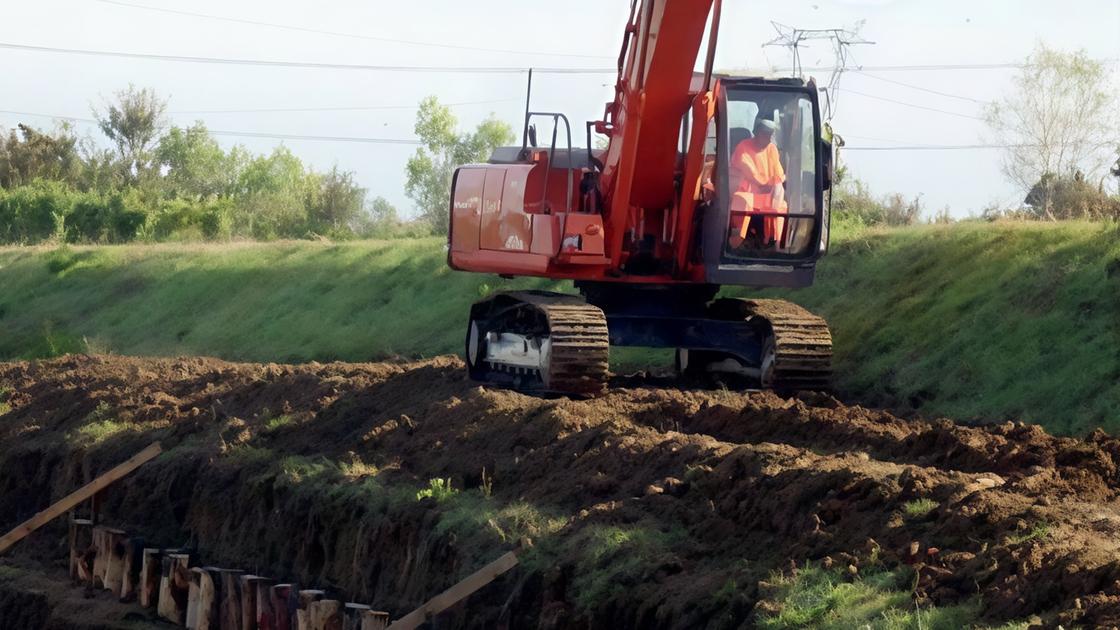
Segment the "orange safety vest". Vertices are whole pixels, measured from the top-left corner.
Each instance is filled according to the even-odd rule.
[[[745,218],[755,212],[788,212],[788,206],[783,197],[775,205],[772,193],[764,193],[759,190],[759,186],[775,186],[784,182],[785,175],[777,148],[773,143],[768,143],[764,148],[759,148],[754,139],[746,139],[739,143],[733,153],[730,165],[730,176],[734,191],[731,200],[731,211],[736,224],[741,223],[739,237],[746,238],[749,222]],[[767,241],[779,239],[784,228],[785,218],[768,216],[763,219],[764,237]]]

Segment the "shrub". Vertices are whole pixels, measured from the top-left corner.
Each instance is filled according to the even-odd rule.
[[[37,180],[31,184],[0,192],[0,240],[11,243],[36,243],[64,235],[66,217],[70,212],[74,202],[73,195],[63,183]]]

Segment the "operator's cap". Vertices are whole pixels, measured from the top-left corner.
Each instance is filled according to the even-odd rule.
[[[774,132],[776,130],[777,126],[775,122],[769,119],[765,118],[759,118],[756,120],[755,127],[756,129],[761,128],[769,130],[770,132]]]

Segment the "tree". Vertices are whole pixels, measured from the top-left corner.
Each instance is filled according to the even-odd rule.
[[[81,162],[77,149],[77,140],[70,126],[63,124],[53,133],[45,133],[20,123],[15,130],[11,130],[7,138],[0,136],[0,187],[10,188],[29,183],[36,179],[44,179],[75,183],[79,177]]]
[[[1014,81],[1014,91],[1001,100],[990,105],[985,113],[985,118],[996,143],[1007,146],[1002,165],[1005,175],[1026,194],[1050,174],[1049,183],[1070,176],[1077,170],[1095,178],[1107,162],[1106,151],[1115,146],[1117,130],[1115,116],[1117,99],[1108,86],[1109,78],[1105,64],[1088,57],[1084,51],[1068,54],[1039,44]],[[1053,217],[1054,187],[1045,184],[1037,199],[1039,215]]]
[[[352,229],[351,223],[362,213],[367,191],[355,183],[352,172],[341,171],[336,164],[330,171],[318,177],[317,187],[312,190],[307,209],[309,221],[312,229],[319,234],[338,234]]]
[[[307,218],[305,203],[312,181],[300,160],[285,147],[277,147],[270,156],[258,156],[250,160],[240,174],[236,187],[235,199],[237,208],[233,220],[234,234],[261,239],[290,238],[302,237],[306,234]]]
[[[116,102],[106,104],[104,113],[94,109],[94,115],[101,130],[115,145],[123,165],[123,171],[132,183],[150,172],[153,159],[152,150],[166,124],[167,101],[162,99],[151,88],[137,89],[131,85],[126,89],[116,92]]]
[[[1106,194],[1101,185],[1095,185],[1085,179],[1081,171],[1076,171],[1072,176],[1060,177],[1048,173],[1043,175],[1027,195],[1025,201],[1032,209],[1033,218],[1040,218],[1039,209],[1046,207],[1048,201],[1051,205],[1052,209],[1048,217],[1054,219],[1095,219],[1120,217],[1120,200]]]
[[[448,227],[451,183],[454,170],[459,165],[486,160],[494,148],[513,142],[515,138],[512,127],[492,116],[480,123],[473,133],[458,133],[456,117],[448,107],[441,104],[435,96],[429,96],[421,102],[414,129],[423,144],[409,160],[406,167],[406,194],[416,204],[422,219],[426,220],[436,233],[446,233]]]
[[[155,158],[163,173],[162,182],[165,193],[171,197],[184,197],[200,200],[228,193],[238,175],[235,165],[230,164],[225,153],[209,133],[203,122],[198,122],[185,129],[173,126],[160,140],[155,152]]]

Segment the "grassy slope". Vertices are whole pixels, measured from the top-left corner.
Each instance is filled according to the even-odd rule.
[[[814,288],[786,295],[827,316],[834,331],[840,388],[870,404],[909,407],[957,418],[1026,419],[1063,433],[1082,433],[1100,425],[1114,433],[1120,428],[1120,232],[1115,224],[971,224],[865,233],[845,238],[822,267]]]
[[[495,277],[455,273],[446,267],[440,239],[362,242],[336,245],[301,242],[272,244],[116,246],[51,250],[45,248],[0,250],[0,357],[35,357],[87,349],[137,355],[196,354],[251,361],[366,360],[396,355],[423,356],[461,351],[466,310],[470,302],[489,291],[514,285]],[[559,287],[554,283],[521,281],[516,286]]]
[[[814,288],[784,294],[828,317],[836,338],[838,385],[845,394],[875,405],[889,405],[960,418],[1025,418],[1060,432],[1083,432],[1099,425],[1120,431],[1120,231],[1112,224],[1065,224],[965,225],[868,232],[837,237]],[[515,287],[568,288],[567,284],[524,279],[513,281],[447,270],[440,239],[338,244],[294,243],[199,246],[154,245],[64,249],[0,249],[0,358],[49,356],[63,352],[94,351],[149,355],[200,354],[255,361],[362,360],[398,355],[423,356],[460,351],[468,303],[489,291]]]

